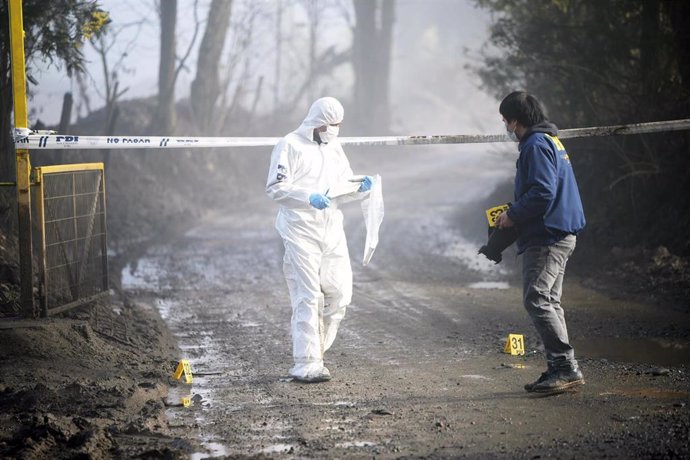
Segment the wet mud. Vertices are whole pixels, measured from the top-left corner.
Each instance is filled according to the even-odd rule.
[[[508,250],[499,266],[475,254],[487,234],[482,210],[502,201],[515,159],[508,154],[440,147],[392,151],[351,150],[350,156],[355,172],[382,174],[386,209],[379,246],[369,266],[360,266],[365,236],[362,214],[356,202],[343,208],[354,274],[354,297],[333,347],[324,357],[334,379],[320,384],[299,384],[286,376],[291,365],[290,306],[282,269],[282,244],[272,225],[277,208],[263,194],[263,167],[247,174],[248,198],[217,210],[185,232],[149,248],[140,258],[121,262],[121,293],[110,303],[77,310],[63,318],[0,324],[0,458],[8,458],[476,458],[688,458],[690,367],[690,315],[686,304],[624,294],[605,278],[566,276],[563,298],[571,337],[587,383],[579,390],[543,398],[525,393],[523,385],[536,379],[545,368],[541,346],[521,305],[516,255]],[[508,333],[524,334],[526,352],[523,357],[502,353]],[[192,384],[170,377],[180,359],[190,360]],[[596,257],[578,263],[600,266]]]
[[[484,159],[481,167],[472,156],[444,149],[422,163],[415,155],[368,157],[357,151],[350,155],[356,172],[382,173],[386,211],[379,247],[367,268],[360,265],[365,230],[357,203],[344,209],[355,281],[353,300],[332,349],[324,356],[334,380],[318,384],[300,384],[286,377],[291,364],[290,307],[282,270],[282,245],[272,225],[276,209],[257,189],[257,198],[211,217],[176,241],[156,249],[123,273],[123,287],[140,303],[158,311],[179,343],[180,358],[190,359],[194,376],[193,384],[176,388],[169,400],[191,396],[192,406],[170,405],[165,412],[172,434],[201,444],[191,458],[222,457],[316,458],[583,457],[687,457],[690,425],[688,347],[690,319],[687,309],[620,298],[589,288],[576,276],[566,276],[563,298],[570,332],[587,384],[579,390],[549,397],[535,397],[523,391],[523,385],[536,379],[545,368],[541,346],[522,306],[514,256],[496,266],[475,254],[482,237],[469,229],[481,228],[462,208],[480,208],[495,185],[510,175],[513,160],[497,154]],[[522,357],[502,353],[508,333],[524,334],[527,353]],[[257,171],[256,183],[263,184],[263,171]]]
[[[101,304],[74,311],[60,318],[0,322],[0,439],[0,458],[14,459],[131,458],[138,456],[149,458],[185,458],[195,450],[194,444],[172,435],[165,414],[167,393],[177,383],[171,380],[169,371],[178,353],[176,345],[157,311],[134,304],[115,301],[108,305]]]

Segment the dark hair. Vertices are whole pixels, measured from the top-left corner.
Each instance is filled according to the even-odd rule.
[[[548,120],[545,109],[538,99],[525,91],[515,91],[506,96],[501,103],[499,109],[500,114],[509,122],[516,120],[524,127],[530,127]]]

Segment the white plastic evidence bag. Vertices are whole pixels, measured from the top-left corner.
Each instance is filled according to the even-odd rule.
[[[368,197],[361,201],[361,207],[365,223],[366,231],[366,237],[363,255],[362,264],[365,266],[369,263],[377,246],[379,238],[379,229],[383,220],[384,212],[384,207],[381,176],[377,174],[373,178],[373,182]],[[356,195],[364,176],[355,176],[347,182],[331,188],[326,195],[337,203],[341,204],[355,199]]]

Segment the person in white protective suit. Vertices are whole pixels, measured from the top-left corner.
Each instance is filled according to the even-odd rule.
[[[372,185],[372,178],[368,176],[354,178],[349,162],[337,138],[340,124],[344,116],[344,110],[337,98],[323,97],[314,102],[301,126],[280,140],[273,149],[266,187],[267,194],[280,205],[275,226],[283,240],[285,249],[283,269],[289,292],[292,306],[291,330],[292,334],[294,366],[289,371],[290,376],[301,382],[320,382],[330,380],[330,372],[324,365],[323,356],[332,344],[352,296],[352,272],[343,224],[343,214],[338,208],[336,200],[329,197],[329,191],[342,184],[354,181],[354,195],[364,199]]]

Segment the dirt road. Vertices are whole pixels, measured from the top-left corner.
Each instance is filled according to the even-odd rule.
[[[192,408],[172,407],[167,413],[177,435],[197,438],[208,450],[193,457],[263,455],[276,458],[545,457],[687,457],[690,453],[689,314],[684,306],[646,305],[608,297],[583,287],[576,277],[567,277],[564,298],[570,330],[588,384],[579,392],[536,399],[521,388],[543,372],[544,362],[534,331],[521,305],[513,257],[497,267],[476,256],[477,244],[464,239],[482,227],[481,216],[473,213],[501,179],[511,176],[514,157],[441,147],[380,153],[350,152],[355,172],[382,174],[386,212],[379,246],[369,267],[360,266],[365,231],[358,204],[348,205],[346,220],[355,281],[354,298],[334,345],[325,358],[334,380],[320,384],[299,384],[286,377],[291,363],[290,308],[282,271],[282,244],[272,225],[276,208],[263,194],[264,170],[256,172],[256,198],[223,215],[211,216],[183,238],[152,252],[124,273],[123,284],[141,302],[155,305],[180,342],[183,357],[190,359],[195,378],[191,388],[182,384],[171,390],[171,403],[188,393],[195,397]],[[507,333],[524,333],[528,351],[524,358],[501,353]]]

